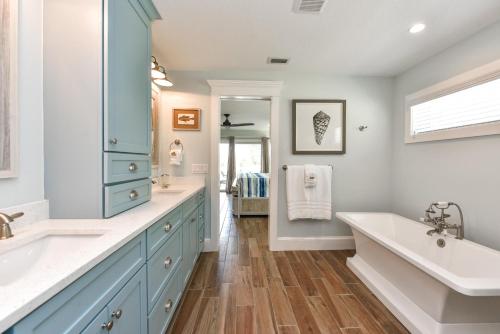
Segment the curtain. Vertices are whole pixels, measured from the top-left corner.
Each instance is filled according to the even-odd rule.
[[[264,173],[269,173],[270,169],[270,157],[269,142],[269,138],[265,137],[261,137],[261,146],[262,144],[261,151],[261,172]]]
[[[232,184],[236,176],[236,172],[235,151],[235,136],[231,136],[227,139],[229,139],[228,160],[227,166],[226,189],[226,193],[231,193]]]

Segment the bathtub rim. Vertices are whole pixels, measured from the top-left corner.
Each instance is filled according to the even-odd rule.
[[[390,215],[401,219],[406,222],[420,225],[425,230],[426,225],[396,214],[389,212],[337,212],[336,217],[358,231],[374,241],[382,245],[392,252],[401,257],[418,268],[454,290],[468,296],[500,296],[500,279],[472,278],[467,278],[461,277],[435,264],[400,244],[390,239],[379,233],[368,230],[356,222],[350,215]],[[464,239],[455,241],[469,243],[486,251],[495,253],[500,257],[500,252],[485,246]],[[455,240],[453,236],[445,235],[439,235],[440,238],[452,238]]]

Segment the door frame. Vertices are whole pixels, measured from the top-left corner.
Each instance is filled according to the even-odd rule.
[[[283,81],[257,81],[235,80],[206,80],[211,88],[211,97],[210,108],[211,112],[210,123],[210,167],[211,175],[210,179],[211,191],[211,232],[210,239],[205,241],[205,247],[206,251],[217,251],[219,246],[220,222],[220,209],[219,205],[220,193],[219,149],[220,139],[220,125],[221,97],[230,97],[235,98],[242,97],[249,98],[254,97],[270,99],[271,103],[270,131],[271,155],[271,170],[269,208],[269,246],[271,250],[276,249],[278,240],[277,232],[278,208],[278,198],[279,146],[279,121],[280,99]]]

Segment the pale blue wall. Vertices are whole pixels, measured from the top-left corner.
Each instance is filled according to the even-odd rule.
[[[335,165],[333,192],[334,211],[387,211],[391,209],[390,201],[391,163],[392,79],[373,77],[349,77],[319,74],[289,73],[278,71],[269,71],[265,72],[251,71],[175,72],[168,73],[176,84],[172,89],[165,90],[162,108],[167,115],[172,105],[198,107],[202,108],[202,131],[189,133],[175,132],[169,136],[182,136],[186,143],[186,156],[195,157],[196,161],[209,163],[209,136],[208,111],[210,89],[205,79],[272,80],[282,80],[284,84],[280,105],[280,131],[279,164],[301,164],[310,163]],[[292,108],[291,99],[347,99],[347,151],[345,155],[316,156],[292,155],[292,127],[291,118]],[[287,218],[284,173],[280,168],[279,179],[279,195],[278,236],[336,236],[351,235],[350,229],[344,224],[336,220],[327,223],[313,222],[289,222]],[[183,175],[190,175],[190,165],[187,160],[181,171]],[[362,133],[356,129],[361,123],[369,126],[368,130]],[[170,117],[168,121],[166,128],[170,128]]]
[[[395,82],[393,128],[393,149],[394,153],[392,203],[395,212],[414,219],[421,217],[429,202],[437,200],[449,200],[457,202],[463,206],[466,222],[466,238],[495,248],[500,250],[500,135],[414,144],[404,144],[404,96],[456,75],[500,58],[500,23],[497,23],[398,76]]]

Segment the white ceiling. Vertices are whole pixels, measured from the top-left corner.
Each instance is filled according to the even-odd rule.
[[[296,14],[292,12],[293,0],[153,0],[164,19],[153,24],[153,49],[169,70],[267,70],[272,69],[357,75],[377,75],[390,76],[400,73],[428,57],[473,34],[488,25],[500,20],[500,0],[329,0],[323,12],[319,15]],[[409,35],[408,30],[413,23],[421,21],[427,23],[427,29],[419,35]],[[289,65],[267,65],[266,61],[268,56],[292,58]]]
[[[253,126],[237,127],[229,129],[232,131],[253,131],[268,132],[270,125],[270,101],[260,100],[221,100],[221,124],[226,118],[222,115],[229,112],[230,118],[231,123],[245,123],[252,122],[256,124]]]

